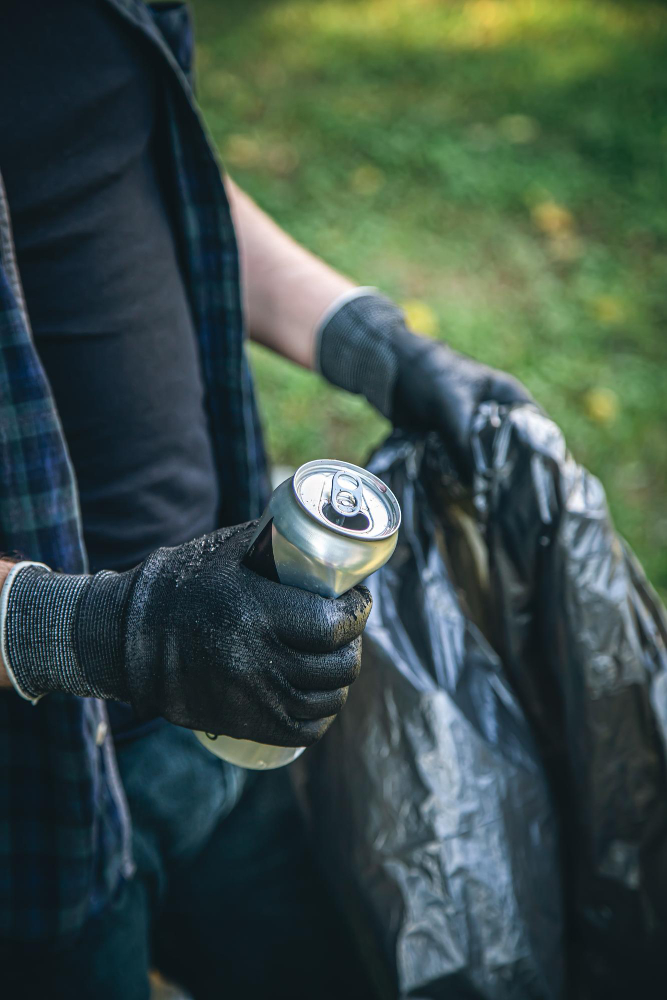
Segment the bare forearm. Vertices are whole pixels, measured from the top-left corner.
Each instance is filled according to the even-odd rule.
[[[327,309],[337,298],[356,286],[351,280],[338,273],[297,243],[283,231],[243,192],[227,177],[226,182],[241,254],[242,279],[249,333],[252,339],[307,368],[313,368],[314,342],[318,322]]]

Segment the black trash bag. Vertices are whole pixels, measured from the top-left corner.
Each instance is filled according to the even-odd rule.
[[[369,582],[375,603],[364,641],[363,670],[345,708],[325,739],[294,766],[317,854],[354,928],[382,998],[482,998],[490,1000],[665,996],[661,951],[667,951],[664,916],[667,905],[667,782],[664,769],[667,726],[667,668],[665,615],[634,559],[613,532],[601,485],[571,460],[557,427],[533,407],[502,408],[486,403],[477,416],[473,438],[476,471],[472,488],[464,489],[435,434],[424,441],[393,435],[368,465],[391,486],[402,506],[403,518],[396,554]]]
[[[665,611],[633,555],[614,531],[601,483],[574,462],[557,427],[543,415],[523,406],[508,414],[486,405],[477,417],[474,437],[477,471],[474,493],[489,556],[493,621],[504,666],[538,737],[558,811],[562,841],[567,930],[568,998],[664,998],[667,994],[667,626]]]

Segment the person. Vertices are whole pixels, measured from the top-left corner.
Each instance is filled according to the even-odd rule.
[[[332,602],[260,578],[240,562],[267,495],[266,465],[243,334],[368,401],[400,428],[440,431],[464,475],[470,471],[468,425],[480,400],[521,401],[529,397],[517,381],[408,330],[400,309],[374,289],[359,287],[293,242],[221,171],[201,121],[191,86],[192,24],[183,4],[147,5],[137,0],[12,0],[3,7],[4,52],[0,104],[0,489],[0,642],[0,761],[0,964],[7,997],[146,998],[151,963],[184,984],[194,996],[372,996],[359,958],[312,865],[285,772],[257,777],[220,762],[198,744],[191,728],[287,746],[309,745],[321,737],[342,707],[359,669],[361,633],[371,606],[364,587]]]

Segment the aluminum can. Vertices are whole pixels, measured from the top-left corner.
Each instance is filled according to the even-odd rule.
[[[314,460],[303,465],[274,491],[262,516],[243,561],[245,565],[267,578],[330,598],[338,597],[383,566],[394,552],[401,516],[399,504],[391,491],[380,479],[363,468],[336,460]],[[196,733],[204,746],[223,759],[250,769],[273,769],[294,761],[306,748],[283,748],[227,737]]]

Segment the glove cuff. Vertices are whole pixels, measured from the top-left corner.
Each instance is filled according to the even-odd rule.
[[[123,660],[123,630],[125,610],[133,575],[102,572],[92,576],[54,573],[41,564],[28,563],[17,567],[7,579],[2,596],[2,650],[8,674],[20,694],[34,702],[52,690],[84,697],[89,696],[125,701],[129,699]]]
[[[347,300],[330,316],[325,317],[317,336],[315,367],[328,381],[352,393],[361,394],[387,418],[392,419],[394,393],[399,369],[399,354],[396,342],[401,333],[407,332],[403,312],[393,302],[378,293],[370,292]]]

